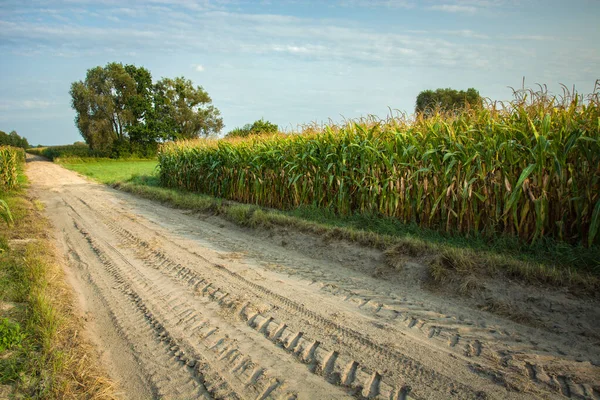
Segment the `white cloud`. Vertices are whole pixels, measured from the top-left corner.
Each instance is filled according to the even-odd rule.
[[[431,6],[428,9],[432,10],[453,13],[460,13],[473,14],[477,12],[477,8],[473,6],[460,5],[456,4],[444,4]]]
[[[199,64],[198,64],[194,66],[195,71],[199,72],[203,72],[205,69],[203,65]]]

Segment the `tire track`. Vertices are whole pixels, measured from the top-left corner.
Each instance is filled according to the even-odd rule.
[[[87,268],[88,280],[93,286],[105,305],[114,324],[125,339],[135,350],[139,343],[145,343],[144,351],[134,351],[134,355],[140,368],[149,380],[153,395],[162,398],[212,398],[203,381],[186,369],[185,364],[178,360],[168,346],[159,341],[152,326],[148,324],[143,313],[130,301],[129,296],[122,290],[118,290],[118,295],[112,288],[122,287],[125,282],[114,279],[108,279],[101,274],[92,272],[93,268]],[[81,263],[82,256],[71,246],[72,258],[76,263]]]
[[[252,345],[246,345],[246,349],[242,349],[238,340],[232,337],[230,329],[222,333],[218,325],[213,323],[210,317],[204,318],[197,308],[188,303],[179,296],[171,296],[164,290],[142,274],[136,273],[134,265],[127,262],[126,258],[107,242],[101,244],[84,229],[77,225],[77,228],[86,239],[94,252],[110,274],[120,283],[119,289],[130,297],[143,313],[149,325],[154,327],[156,335],[168,344],[170,350],[175,357],[189,367],[203,367],[198,372],[198,376],[202,377],[208,390],[219,398],[272,398],[277,397],[294,398],[298,395],[283,379],[276,377],[275,368],[264,368],[244,351]],[[105,247],[112,253],[117,253],[130,268],[120,269],[108,256]],[[162,300],[161,306],[146,296],[138,294],[140,287],[144,287],[144,291]],[[169,333],[176,328],[176,332],[186,334],[175,340],[176,333]],[[328,391],[329,397],[334,398],[340,397],[333,392]],[[139,289],[135,292],[131,284]]]
[[[480,328],[467,321],[459,322],[447,316],[440,321],[440,315],[427,315],[430,311],[425,310],[425,319],[413,315],[423,315],[418,305],[410,305],[400,312],[397,305],[391,306],[376,299],[337,293],[325,284],[321,289],[338,296],[344,296],[344,301],[355,303],[358,308],[390,320],[402,321],[409,330],[416,329],[427,339],[436,341],[468,358],[486,356],[486,359],[496,360],[501,357],[502,369],[484,369],[492,372],[480,375],[509,388],[519,389],[518,381],[511,380],[509,374],[516,374],[530,381],[526,386],[534,385],[568,397],[587,399],[596,399],[594,381],[586,382],[569,374],[557,373],[555,368],[547,372],[548,379],[532,379],[526,364],[535,365],[540,371],[544,371],[544,367],[530,362],[519,354],[523,349],[522,337],[505,336],[510,342],[503,342],[505,349],[499,350],[497,346],[488,346],[484,338],[498,339],[487,333],[488,328]],[[211,262],[201,255],[154,231],[153,233],[184,251],[193,255],[254,291],[260,297],[267,297],[278,306],[283,305],[287,312],[307,318],[341,334],[346,342],[353,342],[356,350],[374,357],[383,354],[386,362],[395,363],[396,367],[404,365],[407,359],[401,354],[390,353],[389,349],[364,339],[363,335],[326,319],[283,296],[277,294],[249,280],[219,264]],[[133,241],[133,245],[142,243],[148,251],[153,251],[149,244],[115,224],[115,219],[107,217],[109,214],[99,214],[114,233]],[[361,387],[374,387],[381,383],[383,377],[377,373],[372,373],[377,374],[375,379],[366,378]],[[159,251],[155,256],[163,263],[174,262],[165,258],[165,254]],[[519,350],[510,355],[511,342],[517,343]],[[183,268],[177,275],[189,276],[192,271]],[[81,199],[78,199],[97,214],[99,212]],[[276,322],[268,322],[260,330],[271,325]],[[134,219],[130,219],[133,223],[145,226]],[[274,317],[259,316],[274,321]],[[324,348],[320,342],[314,341],[318,343],[317,348]],[[156,262],[149,258],[145,259],[151,263]],[[469,365],[477,366],[477,363],[469,362]],[[534,347],[533,354],[540,352]],[[366,346],[361,351],[358,346]],[[222,292],[223,297],[230,295]],[[507,377],[500,380],[498,376]],[[433,321],[426,318],[437,318]],[[113,210],[122,215],[118,210]]]
[[[186,285],[197,293],[207,296],[225,308],[230,308],[235,304],[243,304],[236,311],[237,316],[274,344],[285,349],[299,361],[308,365],[311,372],[322,376],[330,383],[350,388],[352,395],[364,398],[429,398],[432,393],[441,394],[445,393],[456,398],[483,398],[483,394],[422,366],[416,361],[372,341],[360,333],[331,321],[292,301],[246,279],[220,265],[204,261],[229,279],[233,279],[255,293],[257,297],[269,298],[271,302],[299,319],[309,320],[313,324],[322,327],[326,335],[336,334],[344,342],[339,350],[328,349],[319,341],[308,337],[304,332],[291,330],[285,322],[258,311],[257,307],[248,302],[243,302],[239,297],[220,289],[211,279],[173,261],[163,253],[154,249],[148,244],[103,215],[99,215],[113,233],[120,238],[123,243],[134,247],[138,257],[154,268]],[[386,365],[395,372],[383,374],[368,365]],[[360,362],[346,355],[343,348],[352,348],[352,353],[362,355]]]

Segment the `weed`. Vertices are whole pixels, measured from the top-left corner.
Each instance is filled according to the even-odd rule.
[[[17,347],[17,348],[21,347],[21,342],[25,339],[26,335],[21,329],[20,325],[16,322],[11,321],[7,318],[0,318],[0,352],[1,352]]]

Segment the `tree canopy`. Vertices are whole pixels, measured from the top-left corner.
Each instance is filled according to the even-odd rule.
[[[212,105],[212,101],[207,92],[200,86],[194,86],[190,80],[180,77],[174,79],[164,78],[153,84],[151,73],[146,68],[112,62],[103,67],[99,66],[88,70],[84,81],[73,82],[71,88],[72,106],[76,112],[75,122],[83,138],[92,150],[119,152],[136,151],[146,152],[155,147],[158,142],[183,138],[204,137],[221,132],[223,125],[219,110]]]
[[[26,138],[18,135],[16,131],[13,130],[8,134],[0,130],[0,145],[7,145],[15,147],[19,147],[27,150],[30,146]]]
[[[415,113],[427,116],[438,110],[443,112],[460,110],[468,106],[472,108],[482,106],[482,99],[477,90],[471,87],[466,91],[447,88],[440,88],[435,90],[426,90],[419,93],[416,100]]]
[[[229,132],[225,137],[245,137],[253,135],[263,134],[267,133],[272,134],[278,132],[278,125],[272,123],[261,119],[256,121],[252,124],[247,124],[240,128],[236,128]]]

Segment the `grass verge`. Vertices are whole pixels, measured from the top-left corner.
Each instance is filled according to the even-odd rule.
[[[346,240],[385,251],[389,266],[394,269],[401,269],[405,262],[416,260],[427,265],[431,284],[444,285],[451,283],[465,293],[476,287],[481,276],[510,278],[520,282],[568,289],[575,294],[598,295],[600,287],[600,247],[573,246],[551,240],[540,240],[533,244],[526,244],[513,237],[500,237],[496,238],[455,236],[421,228],[415,225],[406,225],[387,217],[361,214],[341,217],[327,210],[311,207],[303,207],[290,211],[281,211],[257,206],[238,203],[205,195],[161,187],[154,167],[148,162],[134,167],[129,175],[122,169],[115,175],[110,174],[121,164],[141,162],[106,160],[102,162],[87,163],[85,168],[73,164],[65,166],[120,189],[148,199],[159,201],[173,207],[218,215],[240,226],[249,227],[291,227],[299,231],[318,235],[328,239],[333,238]]]
[[[406,261],[416,260],[428,265],[431,283],[441,285],[455,280],[465,293],[474,287],[477,275],[503,276],[530,284],[567,288],[576,294],[597,295],[600,284],[598,262],[600,258],[597,248],[579,248],[547,242],[540,242],[536,247],[523,245],[511,238],[489,244],[482,238],[465,238],[444,236],[432,231],[427,231],[414,226],[403,226],[380,217],[360,215],[340,218],[321,210],[308,208],[286,212],[233,202],[209,196],[160,187],[156,176],[139,176],[113,185],[119,189],[149,199],[159,201],[174,207],[218,215],[240,226],[269,228],[274,226],[291,227],[302,232],[319,235],[327,239],[342,239],[386,251],[388,264],[395,269],[401,269]]]
[[[82,327],[73,310],[74,301],[72,294],[64,280],[64,275],[53,246],[48,236],[49,222],[41,214],[42,204],[28,197],[24,189],[0,192],[0,197],[10,209],[13,221],[10,226],[0,219],[0,398],[87,399],[114,399],[112,386],[98,368],[93,350],[80,335]],[[24,179],[22,171],[20,177],[22,183]]]

